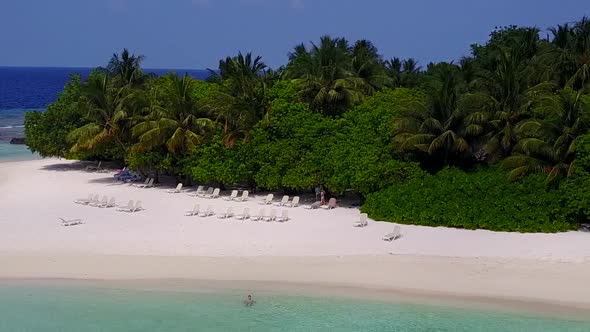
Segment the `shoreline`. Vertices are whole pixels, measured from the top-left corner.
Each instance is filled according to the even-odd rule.
[[[7,140],[0,140],[0,163],[7,163],[22,162],[39,160],[43,159],[41,156],[28,150],[27,146],[23,144],[12,144]]]
[[[357,298],[384,301],[396,301],[467,308],[500,309],[562,316],[587,317],[590,312],[590,289],[584,286],[590,278],[590,264],[529,261],[413,256],[406,255],[289,257],[207,257],[99,255],[33,254],[1,252],[0,266],[11,267],[0,270],[0,282],[45,282],[86,283],[116,287],[171,291],[190,291],[196,288],[247,289],[313,296],[322,295]]]
[[[269,281],[239,280],[183,279],[77,279],[51,278],[35,278],[13,279],[0,278],[0,286],[59,288],[73,289],[116,290],[173,294],[218,294],[235,296],[239,300],[245,294],[252,293],[258,300],[274,296],[282,296],[317,299],[321,298],[389,304],[424,306],[434,308],[462,310],[473,312],[488,312],[518,316],[530,316],[554,319],[590,322],[589,309],[567,304],[559,304],[522,299],[459,295],[419,290],[373,288],[345,285]]]

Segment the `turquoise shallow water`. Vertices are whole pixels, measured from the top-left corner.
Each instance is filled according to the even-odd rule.
[[[209,291],[182,292],[121,289],[110,287],[96,287],[85,285],[0,283],[0,332],[36,331],[86,332],[101,331],[269,331],[524,331],[590,331],[590,322],[552,319],[533,316],[465,310],[423,305],[387,303],[370,300],[359,301],[347,298],[297,296],[268,292],[256,294],[258,303],[252,307],[244,307],[241,303],[243,292],[234,290],[214,293]]]
[[[37,159],[40,157],[36,154],[34,154],[24,145],[19,145],[11,144],[0,142],[0,161],[13,160],[30,160]]]

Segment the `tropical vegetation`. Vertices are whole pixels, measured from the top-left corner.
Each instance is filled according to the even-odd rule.
[[[295,46],[288,56],[287,64],[271,70],[258,55],[239,53],[221,60],[205,82],[175,72],[157,78],[141,67],[144,57],[124,50],[85,78],[73,75],[56,101],[44,112],[27,113],[25,126],[28,147],[42,155],[79,159],[110,159],[145,173],[174,175],[191,182],[246,186],[255,189],[306,192],[321,184],[332,196],[356,195],[371,217],[392,222],[523,232],[552,232],[576,229],[590,218],[590,70],[590,20],[585,17],[576,22],[556,26],[543,31],[535,27],[506,26],[494,29],[486,43],[471,45],[471,54],[456,61],[420,64],[416,60],[382,56],[369,40],[350,41],[325,35],[319,41]]]

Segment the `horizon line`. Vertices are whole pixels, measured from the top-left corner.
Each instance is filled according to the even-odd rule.
[[[102,67],[100,66],[52,66],[30,65],[0,65],[0,68],[41,68],[64,69],[94,69]],[[162,68],[152,68],[146,67],[142,70],[176,70],[174,71],[181,70],[200,70],[207,71],[211,68]]]

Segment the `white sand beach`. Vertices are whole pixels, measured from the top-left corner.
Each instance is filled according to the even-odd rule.
[[[342,207],[332,210],[308,210],[301,207],[288,209],[291,220],[285,223],[245,221],[230,219],[187,217],[183,214],[198,202],[202,208],[210,204],[219,212],[232,205],[237,213],[247,206],[252,213],[259,211],[259,197],[253,197],[247,202],[230,202],[220,199],[194,198],[185,193],[170,194],[167,187],[143,189],[115,182],[111,173],[89,172],[72,166],[75,162],[53,159],[0,163],[0,278],[150,279],[165,278],[267,281],[335,285],[437,293],[442,294],[525,300],[573,306],[590,310],[590,233],[572,232],[553,234],[521,234],[401,225],[401,238],[391,242],[382,241],[381,237],[393,229],[394,224],[372,221],[364,228],[351,227],[359,217],[359,209]],[[125,204],[129,199],[142,200],[144,211],[126,213],[74,204],[73,199],[85,197],[90,193],[116,197],[118,204]],[[83,218],[84,224],[68,227],[61,227],[59,218]]]

